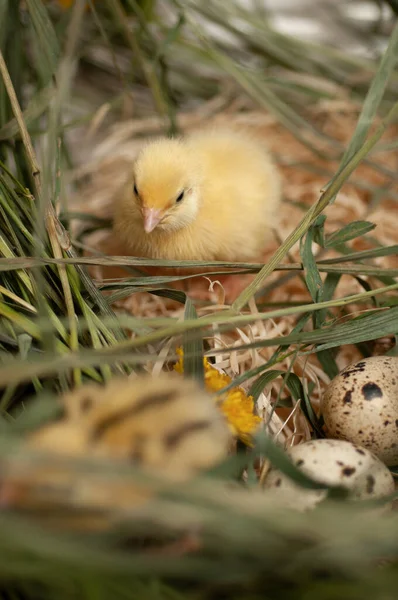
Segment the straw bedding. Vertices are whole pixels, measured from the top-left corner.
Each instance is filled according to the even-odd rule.
[[[181,131],[188,131],[204,122],[239,124],[260,133],[276,157],[282,173],[284,201],[277,233],[266,249],[264,262],[299,222],[306,206],[310,206],[318,199],[320,191],[336,170],[338,162],[321,159],[299,142],[270,115],[246,106],[243,99],[235,100],[228,108],[218,98],[190,113],[180,114],[178,121]],[[70,204],[70,209],[111,219],[113,198],[128,172],[129,166],[143,142],[151,136],[162,134],[162,121],[156,117],[118,123],[103,131],[100,114],[92,128],[84,150],[89,157],[71,176],[78,189]],[[333,205],[327,209],[325,231],[329,233],[353,221],[367,219],[378,225],[368,238],[359,238],[348,244],[352,250],[362,250],[378,244],[387,245],[396,244],[398,235],[397,186],[388,173],[397,171],[398,155],[391,152],[378,152],[371,158],[382,166],[379,171],[364,163],[355,173],[351,183],[344,186]],[[295,316],[257,322],[222,335],[217,329],[207,343],[214,349],[228,348],[227,352],[215,355],[215,365],[233,378],[249,369],[265,363],[273,353],[274,348],[239,351],[230,351],[234,346],[254,340],[285,335],[291,332],[295,322]],[[358,114],[358,106],[345,101],[324,101],[307,115],[316,127],[340,144],[333,150],[337,157],[352,135]],[[267,281],[267,294],[256,303],[312,302],[300,275],[287,278],[285,272],[276,271]],[[176,302],[147,293],[138,293],[117,304],[115,308],[142,317],[161,315],[182,317],[184,308]],[[314,355],[305,355],[286,359],[276,368],[290,369],[300,377],[305,385],[315,384],[310,398],[316,410],[322,392],[329,380]],[[282,432],[285,443],[293,444],[310,439],[310,428],[300,408],[279,408],[273,418],[273,433]],[[189,280],[187,293],[197,300],[197,310],[200,315],[225,308],[222,285],[203,279]],[[125,254],[124,249],[119,247],[108,229],[84,237],[85,253]],[[276,379],[259,398],[257,408],[265,420],[280,390],[280,379]],[[342,275],[334,297],[339,297],[364,291],[359,282],[352,276]],[[156,374],[167,359],[168,352],[175,352],[176,343],[167,342],[163,347],[155,347],[150,350],[162,360],[148,364],[146,368]],[[339,368],[361,357],[355,346],[343,346],[336,355]],[[349,306],[334,312],[338,322],[371,307],[371,303]],[[374,259],[373,265],[398,268],[398,256]],[[97,267],[93,273],[98,280],[127,274],[119,270],[100,271]],[[373,344],[373,354],[382,353],[392,346],[392,339],[386,338]],[[298,243],[286,258],[286,262],[301,262]],[[372,200],[373,194],[364,184],[377,187],[380,192],[376,201]],[[381,284],[366,276],[362,278],[376,287]],[[253,300],[247,309],[254,312],[259,309]],[[322,254],[323,258],[335,256],[336,252],[328,251]],[[392,129],[382,141],[388,140],[395,133]],[[331,149],[322,139],[323,148]],[[287,390],[282,393],[282,398],[288,394]]]

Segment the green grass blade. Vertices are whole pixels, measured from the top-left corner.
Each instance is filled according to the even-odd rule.
[[[393,107],[381,125],[379,125],[375,132],[333,180],[314,206],[310,208],[300,223],[275,253],[249,286],[245,289],[235,301],[232,306],[232,311],[236,312],[242,309],[247,303],[252,296],[262,287],[265,280],[273,271],[278,264],[293,246],[309,228],[309,227],[334,198],[343,184],[375,145],[384,133],[388,126],[398,118],[398,101]]]
[[[371,231],[376,227],[373,223],[365,221],[356,221],[348,224],[339,230],[332,233],[326,237],[325,244],[326,248],[339,246],[339,245],[351,240],[362,236]]]
[[[183,347],[184,357],[183,361],[184,367],[184,375],[190,378],[194,378],[199,382],[201,386],[204,386],[203,343],[202,337],[194,336],[188,331],[183,336]],[[198,318],[196,310],[191,300],[187,296],[185,305],[184,318],[187,320],[194,320]]]
[[[389,40],[388,46],[383,56],[376,74],[373,80],[365,99],[355,131],[347,148],[341,160],[341,165],[335,176],[329,184],[330,186],[353,157],[360,149],[365,142],[379,107],[389,80],[393,72],[398,60],[398,23],[394,28]]]
[[[304,275],[307,287],[314,302],[316,302],[322,299],[323,284],[319,272],[312,250],[312,246],[314,239],[314,232],[313,227],[310,227],[307,232],[304,238],[301,239],[300,250],[304,271]]]
[[[60,55],[60,50],[58,40],[51,21],[48,15],[47,10],[42,0],[26,0],[26,2],[35,32],[35,46],[37,53],[36,59],[37,63],[37,68],[42,77],[44,86],[51,81],[56,71]]]

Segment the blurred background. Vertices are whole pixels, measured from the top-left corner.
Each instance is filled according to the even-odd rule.
[[[359,1],[341,0],[260,0],[234,1],[229,3],[213,2],[135,0],[120,3],[121,11],[106,2],[92,3],[95,13],[86,14],[79,51],[79,73],[70,108],[71,127],[77,137],[75,120],[88,119],[94,106],[103,108],[97,120],[146,116],[155,112],[167,114],[172,121],[177,110],[191,110],[200,103],[221,94],[230,98],[241,92],[268,110],[284,110],[278,103],[284,101],[297,111],[320,99],[343,97],[360,100],[368,84],[372,61],[377,60],[385,48],[395,20],[396,3],[392,0]],[[73,1],[49,2],[60,33]],[[256,82],[240,81],[229,61],[236,61]],[[79,142],[74,149],[75,162],[82,162],[86,157]],[[263,93],[265,85],[271,94]]]

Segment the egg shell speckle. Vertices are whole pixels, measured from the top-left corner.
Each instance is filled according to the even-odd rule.
[[[331,381],[324,394],[321,404],[321,411],[328,437],[347,440],[358,444],[368,449],[381,459],[384,463],[390,466],[398,464],[398,357],[378,356],[364,359],[347,367]]]
[[[354,499],[371,499],[382,497],[394,492],[394,480],[389,470],[377,457],[367,450],[349,442],[339,440],[319,439],[294,446],[288,450],[288,454],[296,466],[307,475],[318,482],[330,485],[338,485],[351,490]],[[302,511],[310,509],[320,502],[328,493],[324,490],[311,490],[303,488],[276,469],[271,469],[264,482],[264,488],[274,495],[276,500],[287,507]]]

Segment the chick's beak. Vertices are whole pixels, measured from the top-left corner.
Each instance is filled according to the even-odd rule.
[[[149,233],[154,230],[161,220],[163,216],[163,214],[159,209],[143,207],[144,227],[145,233]]]

